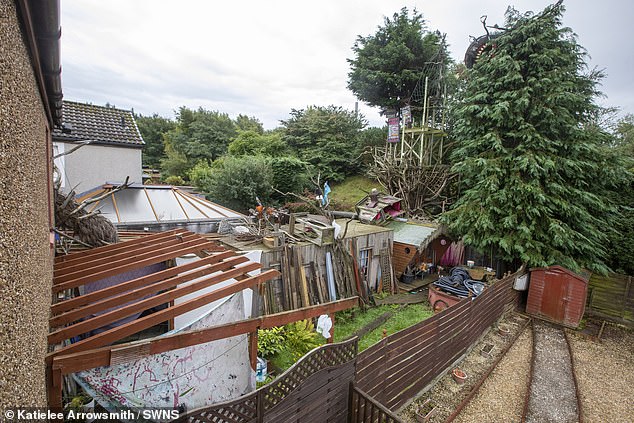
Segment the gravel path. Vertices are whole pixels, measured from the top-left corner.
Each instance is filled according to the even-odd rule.
[[[584,422],[592,423],[597,422],[606,422],[617,423],[634,422],[634,400],[632,396],[632,390],[634,386],[634,331],[607,325],[600,341],[595,341],[577,334],[570,334],[569,338],[573,353],[575,367],[581,400]]]
[[[480,388],[477,393],[454,421],[461,423],[483,422],[496,423],[519,422],[522,415],[530,368],[532,345],[532,334],[529,326],[524,331],[513,346]]]
[[[573,423],[578,421],[577,401],[569,352],[563,329],[537,319],[533,321],[535,337],[534,349],[535,353],[532,385],[530,389],[530,396],[526,418],[526,423],[542,423],[546,422],[559,423]]]
[[[420,396],[409,406],[402,410],[400,416],[403,422],[416,422],[416,413],[428,398],[435,404],[436,408],[430,423],[443,422],[457,407],[506,346],[527,320],[525,316],[514,313],[506,313],[497,324],[508,328],[511,332],[509,336],[501,336],[495,328],[486,333],[482,338],[457,366],[466,372],[468,377],[464,385],[458,385],[452,378],[450,371],[438,380],[436,384],[428,391]],[[484,345],[493,345],[493,350],[490,357],[484,357],[479,353]],[[522,395],[525,390],[527,382],[525,378],[517,382],[514,377],[508,379],[505,383],[517,384],[523,387]],[[493,421],[490,414],[484,413],[487,417],[483,419],[477,418],[473,420],[461,420],[473,422],[486,422]],[[523,404],[523,400],[519,406],[520,417]],[[503,385],[500,392],[506,392]],[[506,419],[496,421],[514,421]],[[508,357],[513,351],[509,351]],[[530,347],[528,351],[530,358]]]

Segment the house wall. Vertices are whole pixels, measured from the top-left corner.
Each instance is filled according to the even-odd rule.
[[[131,182],[142,183],[142,176],[141,149],[104,145],[86,145],[64,157],[64,169],[62,173],[62,191],[67,192],[77,185],[76,193],[81,193],[101,185],[107,182],[123,182],[128,175]],[[72,149],[76,145],[69,143],[59,143],[55,142],[56,150],[60,153]],[[55,162],[59,166],[60,160]]]
[[[11,406],[46,406],[46,392],[44,359],[46,352],[53,264],[50,243],[51,210],[49,206],[51,195],[49,180],[50,130],[25,39],[22,35],[15,3],[9,0],[0,0],[0,86],[2,90],[2,101],[0,105],[0,298],[0,409]]]

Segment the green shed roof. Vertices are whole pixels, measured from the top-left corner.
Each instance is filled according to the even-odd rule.
[[[433,223],[420,223],[408,222],[392,221],[386,226],[394,230],[394,242],[396,242],[413,245],[418,247],[421,249],[426,247],[429,242],[430,242],[438,236],[444,233],[444,229],[441,225]]]

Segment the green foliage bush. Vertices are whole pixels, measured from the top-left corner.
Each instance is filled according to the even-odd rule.
[[[258,330],[258,353],[261,357],[269,359],[277,369],[282,371],[289,367],[307,353],[320,345],[325,341],[323,337],[315,331],[313,324],[310,320],[304,320],[285,325],[287,326],[273,328],[265,330]]]
[[[273,186],[278,190],[284,193],[290,192],[295,193],[300,193],[310,184],[309,177],[309,164],[296,157],[288,156],[272,157],[267,160],[271,168],[273,177]],[[284,197],[279,194],[275,194],[275,198],[279,199],[283,201]]]
[[[264,358],[270,358],[283,349],[285,340],[284,327],[276,327],[269,329],[258,329],[258,355]]]
[[[273,177],[271,169],[264,158],[247,156],[239,157],[226,156],[214,162],[211,168],[200,162],[191,175],[197,179],[197,187],[206,194],[211,200],[237,211],[245,212],[256,205],[256,195],[265,204],[271,200]]]
[[[177,186],[181,186],[185,185],[185,181],[179,176],[172,175],[165,178],[164,182],[169,185]]]
[[[430,87],[436,87],[435,80],[439,73],[430,63],[443,63],[445,67],[450,61],[446,47],[439,32],[431,32],[427,30],[423,16],[414,9],[411,15],[405,6],[399,13],[395,13],[392,18],[386,17],[383,24],[374,35],[358,37],[353,47],[355,57],[348,60],[351,70],[348,75],[348,88],[361,100],[373,106],[384,108],[399,108],[411,99],[418,82],[426,76],[430,77]],[[441,94],[432,91],[431,95]]]
[[[284,130],[283,139],[297,157],[313,166],[316,172],[321,173],[321,180],[336,181],[341,181],[348,175],[356,173],[360,167],[357,159],[357,138],[361,130],[367,125],[367,121],[361,116],[356,116],[354,112],[348,111],[340,107],[331,105],[327,107],[312,106],[301,110],[292,109],[290,118],[282,122]]]
[[[228,154],[235,156],[241,156],[248,155],[253,156],[257,155],[271,157],[275,157],[282,156],[288,153],[288,147],[281,137],[280,132],[259,133],[255,131],[249,130],[247,131],[239,131],[237,137],[228,145]]]

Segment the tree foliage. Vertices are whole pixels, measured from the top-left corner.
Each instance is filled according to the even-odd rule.
[[[410,101],[418,82],[428,76],[434,81],[438,76],[437,67],[429,65],[435,63],[448,63],[449,59],[446,47],[439,32],[428,32],[422,15],[415,10],[410,17],[409,10],[405,7],[391,18],[385,17],[383,26],[380,26],[374,35],[358,36],[353,48],[354,58],[348,60],[351,70],[348,75],[348,88],[361,100],[371,105],[383,108],[399,108]]]
[[[260,133],[250,130],[238,131],[238,136],[228,145],[228,153],[233,156],[256,155],[275,157],[276,156],[283,156],[289,153],[287,144],[283,140],[281,134],[277,131],[273,131],[265,133]]]
[[[356,116],[354,112],[348,111],[340,107],[331,105],[327,107],[312,106],[300,110],[292,109],[290,119],[281,122],[284,129],[283,139],[292,150],[294,154],[304,161],[311,164],[324,178],[334,181],[340,181],[347,175],[354,174],[358,169],[355,153],[359,132],[368,124],[362,116]]]
[[[190,176],[198,188],[202,190],[212,200],[232,209],[245,212],[256,205],[256,196],[264,203],[269,202],[272,193],[273,177],[272,171],[265,158],[248,156],[238,157],[226,156],[214,162],[211,167],[205,160],[200,162],[190,171]]]
[[[227,147],[236,134],[236,125],[227,114],[203,109],[193,110],[183,106],[179,110],[176,117],[176,127],[164,134],[166,158],[161,162],[163,170],[168,174],[183,176],[198,162],[202,160],[213,161],[226,153]]]
[[[536,15],[522,15],[511,9],[507,12],[507,31],[496,40],[496,47],[480,59],[469,73],[462,104],[458,110],[454,133],[459,145],[454,154],[454,170],[460,174],[463,189],[462,196],[444,218],[454,232],[463,236],[465,242],[483,250],[493,245],[507,260],[520,259],[532,266],[560,264],[576,270],[583,266],[600,271],[606,271],[606,233],[613,210],[604,192],[618,178],[608,157],[600,147],[602,134],[591,122],[598,108],[594,102],[599,74],[595,72],[586,73],[584,50],[576,41],[570,30],[560,25],[564,7],[557,3]]]
[[[297,157],[289,156],[281,156],[279,157],[272,157],[267,160],[272,172],[272,181],[274,188],[283,193],[301,193],[304,189],[310,185],[310,165]],[[283,201],[289,201],[278,194],[274,194],[274,198]]]
[[[138,129],[145,142],[142,153],[142,163],[153,168],[159,168],[161,159],[165,157],[163,134],[175,128],[176,124],[173,120],[161,117],[157,113],[150,116],[144,116],[140,115],[135,117]]]
[[[250,117],[246,115],[239,114],[235,120],[236,129],[240,131],[251,131],[255,132],[259,134],[263,134],[264,132],[263,126],[261,122],[255,117]]]

